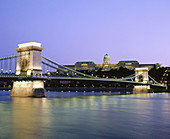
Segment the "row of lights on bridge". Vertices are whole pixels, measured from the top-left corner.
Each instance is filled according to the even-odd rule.
[[[3,71],[5,70],[1,69],[1,73],[3,73]],[[13,72],[11,71],[13,70],[9,70],[9,73]],[[5,73],[8,73],[8,70],[6,70]]]

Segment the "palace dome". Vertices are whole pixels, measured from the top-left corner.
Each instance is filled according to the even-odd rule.
[[[103,61],[103,64],[110,64],[110,58],[108,54],[105,54]]]
[[[107,55],[109,54],[105,54],[104,59],[110,58],[109,59],[111,58]]]

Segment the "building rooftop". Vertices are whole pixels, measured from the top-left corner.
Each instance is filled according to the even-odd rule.
[[[86,64],[93,63],[94,65],[94,62],[92,61],[79,61],[75,63],[82,64]]]
[[[105,54],[104,59],[109,58],[110,59],[109,55],[107,54]]]
[[[127,60],[123,61],[119,61],[119,63],[140,63],[138,61],[134,60]]]
[[[144,65],[148,66],[151,65],[156,65],[154,64],[140,64],[141,66]]]

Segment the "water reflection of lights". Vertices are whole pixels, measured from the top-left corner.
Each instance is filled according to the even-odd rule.
[[[90,107],[94,105],[96,105],[97,102],[95,100],[96,96],[90,96],[89,99],[90,97],[89,102]]]
[[[32,131],[37,131],[37,129],[41,129],[40,128],[50,124],[50,120],[52,119],[46,118],[46,117],[50,115],[50,107],[48,103],[46,98],[40,98],[42,99],[36,98],[18,97],[13,97],[12,100],[13,104],[12,105],[13,109],[12,113],[13,127],[13,133],[15,137],[22,138],[20,137],[24,138],[24,136],[28,138],[32,138],[32,136],[33,135],[29,134],[30,129]],[[40,133],[43,134],[47,134],[45,133]],[[27,131],[29,132],[26,132]]]
[[[77,105],[77,98],[73,97],[72,100],[74,101],[72,101],[74,105]]]

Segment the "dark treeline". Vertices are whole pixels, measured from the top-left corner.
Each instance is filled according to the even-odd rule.
[[[160,83],[162,80],[163,75],[165,72],[166,68],[164,67],[162,67],[158,69],[154,68],[151,69],[148,74],[155,80]]]
[[[85,71],[80,71],[80,72],[90,75],[96,76],[97,74],[97,77],[104,77],[113,78],[117,78],[126,77],[135,73],[135,71],[134,70],[130,70],[126,68],[121,67],[118,69],[112,69],[109,71],[102,71],[102,69],[100,69],[97,71],[96,72],[92,71],[84,70]]]
[[[102,71],[102,69],[99,69],[99,70],[95,72],[86,70],[82,71],[79,71],[86,74],[96,76],[97,74],[97,77],[101,77],[116,78],[126,77],[135,73],[135,72],[136,71],[125,68],[121,67],[118,69],[113,69],[109,71]],[[154,67],[155,68],[150,69],[148,74],[155,80],[158,82],[161,82],[163,79],[163,75],[167,69],[168,68],[164,67],[158,68],[158,69]],[[169,79],[168,77],[165,79]]]

